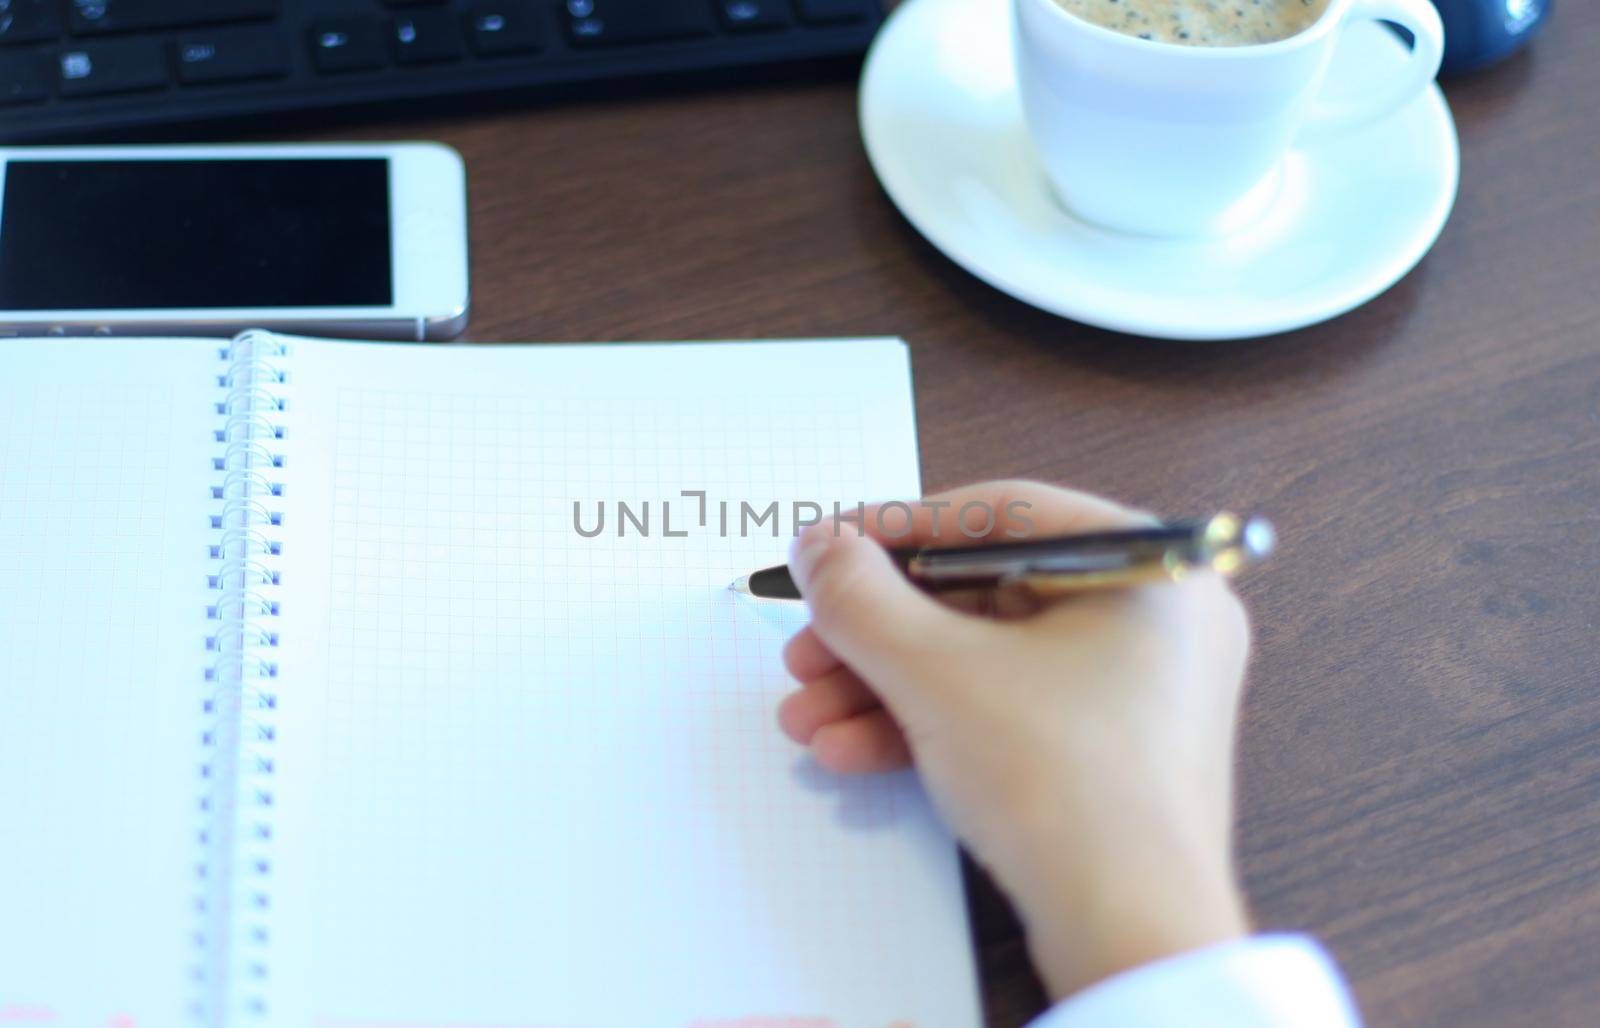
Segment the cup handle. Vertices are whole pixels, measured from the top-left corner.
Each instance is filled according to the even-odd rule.
[[[1370,84],[1355,97],[1337,100],[1321,98],[1314,102],[1305,126],[1306,134],[1330,134],[1358,128],[1381,119],[1407,103],[1435,78],[1440,68],[1444,46],[1444,30],[1440,17],[1431,0],[1355,0],[1342,19],[1345,24],[1357,20],[1371,20],[1393,22],[1407,29],[1415,39],[1406,67],[1392,79]]]

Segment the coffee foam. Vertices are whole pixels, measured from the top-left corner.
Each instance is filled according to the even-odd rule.
[[[1137,38],[1193,46],[1237,46],[1274,42],[1297,34],[1314,24],[1327,8],[1329,0],[1054,0],[1063,10],[1090,22]]]

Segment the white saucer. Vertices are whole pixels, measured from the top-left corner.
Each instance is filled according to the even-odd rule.
[[[889,196],[909,221],[947,256],[989,284],[1037,307],[1090,325],[1146,336],[1187,340],[1235,339],[1288,331],[1335,317],[1377,296],[1410,271],[1435,242],[1453,206],[1458,183],[1459,151],[1453,120],[1436,85],[1391,117],[1355,133],[1321,138],[1291,152],[1283,165],[1281,194],[1263,217],[1229,236],[1211,240],[1160,240],[1110,232],[1079,221],[1059,206],[1033,159],[1012,74],[1010,0],[908,0],[896,9],[872,46],[863,76],[859,114],[869,159]],[[1328,90],[1385,73],[1407,57],[1401,42],[1374,22],[1348,28],[1329,72]]]

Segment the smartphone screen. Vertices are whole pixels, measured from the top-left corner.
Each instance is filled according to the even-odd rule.
[[[384,158],[326,159],[75,160],[13,159],[6,161],[0,215],[0,311],[44,311],[384,307],[394,303],[389,161]]]

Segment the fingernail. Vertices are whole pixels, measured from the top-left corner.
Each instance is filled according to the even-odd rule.
[[[802,532],[791,545],[789,563],[791,573],[803,593],[805,591],[820,558],[832,541],[832,535],[826,526],[813,526]]]

